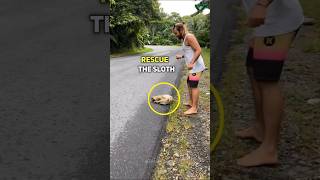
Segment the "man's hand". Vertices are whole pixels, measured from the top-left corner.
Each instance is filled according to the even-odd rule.
[[[266,17],[267,11],[267,7],[265,6],[261,6],[263,5],[256,4],[252,9],[248,19],[248,26],[251,27],[257,27],[263,24],[264,24],[264,22]]]
[[[181,60],[179,59],[183,58],[183,55],[179,54],[177,54],[176,57],[177,60]]]
[[[188,70],[189,70],[193,69],[194,65],[194,64],[191,63],[187,65]]]

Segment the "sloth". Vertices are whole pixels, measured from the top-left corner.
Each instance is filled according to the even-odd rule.
[[[160,95],[154,96],[151,98],[153,102],[161,105],[168,105],[172,103],[173,101],[173,97],[171,95],[165,94],[164,95]]]

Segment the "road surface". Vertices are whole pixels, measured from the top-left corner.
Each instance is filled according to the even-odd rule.
[[[111,59],[110,66],[110,98],[110,121],[110,146],[110,171],[111,179],[148,179],[151,175],[158,152],[160,143],[160,137],[167,117],[157,115],[150,110],[147,103],[147,94],[153,84],[163,81],[169,82],[176,85],[180,79],[181,69],[183,61],[176,62],[175,55],[180,49],[178,47],[152,46],[154,52],[143,54],[150,56],[170,56],[170,64],[174,64],[177,70],[173,73],[139,73],[137,65],[140,65],[140,55],[125,57]],[[170,93],[171,88],[161,84],[152,94]],[[163,108],[159,109],[157,105],[159,111],[165,112],[169,109]]]
[[[45,1],[41,0],[27,1],[19,1],[1,0],[0,5],[0,97],[0,179],[45,180],[49,179],[54,180],[94,180],[107,179],[107,167],[108,155],[106,151],[108,142],[106,137],[108,132],[107,121],[107,97],[106,88],[107,84],[106,47],[106,35],[93,34],[93,26],[89,19],[89,14],[104,14],[105,8],[96,1],[77,0],[63,1]]]

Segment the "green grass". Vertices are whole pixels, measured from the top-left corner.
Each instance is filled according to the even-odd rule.
[[[233,7],[233,9],[237,12],[238,16],[237,26],[240,28],[234,33],[232,40],[234,44],[240,44],[244,43],[244,38],[246,34],[251,31],[249,27],[246,25],[245,25],[247,21],[247,17],[246,13],[242,7]]]
[[[320,13],[319,9],[320,5],[320,1],[318,0],[300,0],[300,2],[303,8],[305,16],[307,17],[314,18],[316,21],[316,23],[314,27],[314,33],[309,35],[311,36],[303,42],[303,48],[304,52],[311,53],[319,53],[320,51]]]
[[[210,49],[208,48],[202,48],[202,54],[204,61],[205,64],[208,69],[210,68]]]
[[[138,49],[124,50],[117,52],[115,52],[111,54],[111,58],[126,56],[131,55],[141,54],[143,53],[150,52],[154,51],[150,48],[136,48]]]
[[[304,44],[303,47],[303,51],[306,53],[319,53],[320,51],[320,38],[313,38],[315,39],[307,40],[302,44]]]
[[[320,1],[318,0],[300,0],[300,2],[303,8],[304,12],[304,13],[307,17],[311,17],[316,19],[319,23],[320,19],[320,13],[319,9],[320,5]]]

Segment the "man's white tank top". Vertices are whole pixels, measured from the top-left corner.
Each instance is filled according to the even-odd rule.
[[[264,24],[254,28],[254,35],[260,37],[273,36],[287,33],[292,32],[298,29],[304,21],[304,17],[302,8],[300,4],[299,0],[274,0],[267,9],[266,19]],[[246,11],[249,14],[253,7],[257,2],[257,0],[242,0]]]
[[[191,46],[189,46],[185,45],[185,40],[188,35],[190,35],[191,34],[186,34],[186,35],[183,41],[182,47],[183,53],[184,51],[185,62],[187,65],[190,64],[194,54],[194,51]],[[190,70],[189,73],[194,73],[201,72],[205,70],[205,65],[202,57],[201,54],[198,58],[198,59],[195,63],[193,69]]]

